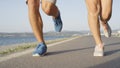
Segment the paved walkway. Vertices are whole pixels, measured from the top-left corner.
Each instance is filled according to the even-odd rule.
[[[84,37],[76,38],[76,39],[68,41],[65,42],[60,44],[56,44],[55,46],[49,47],[48,48],[48,52],[46,56],[42,57],[32,57],[31,54],[32,56],[31,52],[24,55],[13,58],[10,59],[2,62],[0,62],[0,68],[120,68],[120,38],[114,37],[108,38],[102,37],[102,40],[104,40],[105,46],[105,56],[103,57],[94,57],[93,54],[94,46],[95,44],[93,38],[90,36],[86,36]]]

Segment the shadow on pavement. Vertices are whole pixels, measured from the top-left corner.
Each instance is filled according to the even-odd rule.
[[[94,46],[90,47],[84,48],[73,49],[69,50],[58,51],[54,52],[49,52],[45,55],[47,56],[59,54],[71,52],[76,51],[83,50],[87,49],[94,48]],[[108,56],[120,51],[120,49],[116,49],[118,50],[114,50],[105,52],[105,56]],[[116,42],[116,43],[107,44],[106,46],[119,45],[120,45],[120,42]]]
[[[107,62],[93,66],[87,68],[120,68],[120,57],[118,58],[116,58]],[[105,56],[108,56],[114,54],[118,52],[120,52],[120,49],[114,49],[116,50],[107,51],[105,52]],[[113,46],[120,46],[120,42],[112,42],[114,43],[107,44],[106,47]]]
[[[109,46],[118,45],[116,46],[120,45],[120,42],[114,42],[116,43],[112,43],[105,45],[107,46]]]
[[[120,51],[120,49],[115,49],[117,50],[113,50],[105,52],[105,56],[107,56],[111,55]],[[107,44],[106,46],[120,46],[120,42],[116,42],[116,43]]]
[[[45,55],[47,56],[60,54],[71,52],[82,50],[93,48],[94,47],[88,47],[86,48],[81,48],[68,50],[59,51],[53,52],[49,52]]]
[[[120,49],[116,49],[118,50],[114,50],[105,52],[105,56],[107,56],[111,55],[120,51]]]

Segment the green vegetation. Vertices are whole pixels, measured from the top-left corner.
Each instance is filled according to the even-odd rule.
[[[115,36],[120,37],[120,33]]]
[[[17,46],[14,48],[7,49],[3,51],[0,51],[0,55],[4,55],[16,52],[24,50],[35,47],[36,46],[35,43],[33,44],[26,44],[23,46]],[[36,44],[37,44],[37,43],[36,42]]]
[[[37,42],[33,43],[28,43],[24,45],[20,46],[17,46],[14,48],[7,49],[3,51],[0,51],[0,55],[5,55],[17,52],[21,51],[32,48],[36,47],[37,43]],[[63,41],[69,39],[72,37],[69,38],[64,38],[55,40],[47,41],[46,42],[47,45],[53,43]],[[77,37],[75,36],[73,37],[72,38]]]

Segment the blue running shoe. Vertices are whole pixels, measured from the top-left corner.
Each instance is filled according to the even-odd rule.
[[[63,25],[60,14],[60,11],[59,14],[57,18],[53,18],[55,30],[57,32],[61,32]]]
[[[43,43],[38,44],[38,45],[33,53],[33,56],[44,56],[47,51],[47,47],[45,43],[41,42]]]

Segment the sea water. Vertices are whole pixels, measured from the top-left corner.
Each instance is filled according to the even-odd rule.
[[[35,37],[33,36],[0,36],[0,46],[7,46],[16,44],[27,43],[36,42],[37,41]],[[47,40],[53,40],[61,38],[64,38],[68,36],[44,36],[44,39]]]

